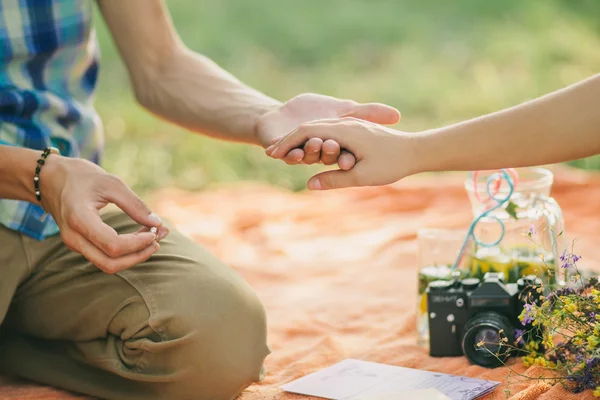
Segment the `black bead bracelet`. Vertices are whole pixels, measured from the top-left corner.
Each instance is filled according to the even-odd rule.
[[[39,175],[42,167],[45,163],[45,161],[49,154],[55,154],[59,155],[60,154],[59,150],[53,147],[47,147],[43,152],[40,159],[37,160],[37,164],[35,172],[34,178],[35,195],[38,201],[41,202],[41,194],[39,186],[40,177]]]

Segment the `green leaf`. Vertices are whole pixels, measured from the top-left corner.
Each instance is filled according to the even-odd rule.
[[[517,205],[511,201],[509,201],[506,207],[506,210],[507,212],[513,219],[518,220],[518,217],[516,213]]]

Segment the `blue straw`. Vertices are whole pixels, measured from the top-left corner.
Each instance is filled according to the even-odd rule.
[[[496,216],[490,216],[493,219],[500,225],[501,233],[499,237],[496,241],[488,243],[479,240],[474,233],[476,225],[484,218],[489,216],[493,212],[503,206],[512,196],[514,189],[514,183],[510,176],[503,168],[500,173],[496,173],[490,176],[487,180],[486,190],[489,197],[497,203],[496,205],[485,211],[475,218],[470,225],[458,256],[452,268],[453,270],[457,269],[463,256],[470,239],[472,238],[477,246],[486,247],[488,248],[496,246],[501,242],[504,237],[505,231],[504,223]],[[498,198],[492,194],[491,187],[494,182],[494,180],[498,178],[505,180],[510,188],[506,197]]]

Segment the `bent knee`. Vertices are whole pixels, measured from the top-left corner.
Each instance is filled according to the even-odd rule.
[[[257,296],[244,281],[237,277],[217,275],[204,276],[190,277],[181,281],[177,290],[170,294],[161,296],[163,304],[157,303],[157,309],[150,321],[150,327],[160,335],[160,341],[149,341],[144,345],[145,353],[140,364],[147,374],[163,374],[163,382],[156,386],[162,398],[183,399],[232,399],[247,386],[261,379],[263,362],[269,351],[266,338],[266,320],[264,308]]]

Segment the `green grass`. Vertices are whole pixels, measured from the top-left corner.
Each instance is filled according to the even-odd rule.
[[[386,102],[400,109],[404,118],[397,128],[416,131],[454,122],[514,105],[585,78],[600,70],[600,2],[593,0],[502,0],[301,0],[169,0],[168,5],[179,33],[188,46],[208,56],[247,83],[282,101],[307,90],[362,101]],[[165,186],[199,189],[213,183],[243,180],[262,180],[296,190],[303,188],[307,178],[320,167],[290,166],[265,158],[261,149],[221,142],[191,134],[152,117],[136,105],[128,88],[127,76],[104,24],[99,16],[98,30],[103,56],[97,104],[105,124],[107,148],[104,164],[106,169],[120,176],[135,189],[142,192]],[[573,163],[583,168],[599,168],[600,160],[593,158]]]

